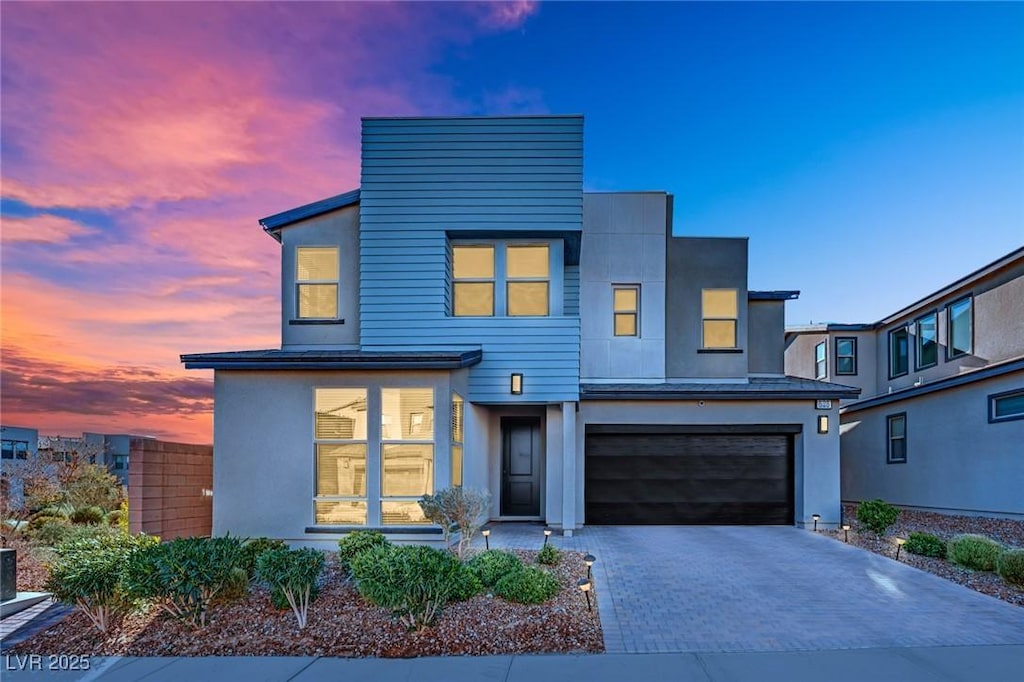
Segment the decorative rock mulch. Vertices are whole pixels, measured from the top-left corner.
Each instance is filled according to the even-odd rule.
[[[333,554],[329,554],[319,598],[311,606],[307,629],[299,631],[291,610],[279,611],[270,606],[268,590],[257,587],[242,601],[214,607],[211,621],[204,629],[168,618],[155,611],[131,615],[104,636],[92,627],[85,616],[76,611],[56,626],[11,649],[10,653],[149,656],[210,656],[249,655],[387,657],[529,653],[590,653],[603,651],[603,637],[595,599],[594,610],[590,612],[575,582],[587,572],[580,552],[563,552],[560,564],[550,569],[564,587],[552,600],[540,605],[515,604],[481,594],[467,601],[447,605],[435,625],[421,632],[408,632],[386,611],[364,601],[338,568]],[[527,565],[536,562],[537,551],[516,551]]]
[[[860,528],[856,518],[856,505],[844,505],[844,517],[851,527],[848,543],[894,559],[897,547],[895,537],[907,538],[910,532],[927,532],[947,540],[960,533],[973,533],[987,536],[1008,547],[1024,547],[1024,521],[983,517],[957,516],[902,509],[895,524],[880,539],[870,530]],[[912,554],[904,548],[900,552],[900,561],[977,591],[1024,608],[1024,589],[1007,583],[994,572],[974,571],[963,568],[945,560]],[[843,530],[827,530],[821,531],[842,542],[844,538]]]

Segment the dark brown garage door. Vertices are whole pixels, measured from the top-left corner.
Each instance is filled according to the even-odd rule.
[[[792,435],[787,433],[696,433],[658,432],[654,426],[644,433],[607,433],[590,427],[586,435],[585,489],[586,523],[591,524],[793,524],[793,460]]]

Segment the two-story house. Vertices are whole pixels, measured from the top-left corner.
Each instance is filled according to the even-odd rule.
[[[789,328],[786,335],[786,371],[790,374],[851,385],[861,389],[860,399],[844,401],[841,407],[842,498],[849,501],[879,498],[904,506],[955,513],[1024,516],[1024,251],[1022,247],[877,322],[865,324],[831,324]]]
[[[353,191],[265,218],[259,223],[282,247],[282,343],[280,349],[183,355],[186,368],[215,370],[214,463],[214,532],[273,536],[304,544],[326,543],[355,528],[380,528],[401,540],[433,533],[417,506],[420,495],[460,484],[490,490],[494,520],[541,520],[569,534],[584,524],[673,524],[678,523],[805,524],[817,513],[824,525],[840,521],[838,399],[856,397],[857,389],[783,375],[784,303],[798,292],[749,290],[747,279],[747,239],[673,237],[671,196],[663,192],[583,193],[583,120],[581,116],[521,116],[485,118],[364,118],[361,185]]]

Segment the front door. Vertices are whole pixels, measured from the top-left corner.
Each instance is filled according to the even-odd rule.
[[[535,517],[540,516],[541,459],[540,422],[539,418],[503,418],[501,422],[502,438],[502,494],[500,506],[502,516],[524,516]]]

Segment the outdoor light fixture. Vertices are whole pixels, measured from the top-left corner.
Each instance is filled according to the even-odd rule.
[[[489,550],[489,537],[491,533],[491,529],[486,527],[481,530],[482,537],[484,537],[486,550]]]
[[[583,592],[586,598],[588,606],[588,611],[592,611],[592,605],[590,596],[590,592],[592,584],[590,580],[586,578],[579,579],[577,584],[579,589]]]
[[[844,542],[848,542],[848,533],[851,528],[850,524],[844,524],[842,525],[842,529],[844,532]]]
[[[521,395],[523,391],[523,373],[512,373],[511,375],[510,390],[511,394],[516,395]]]
[[[593,555],[589,553],[585,555],[583,560],[587,567],[588,572],[587,577],[588,579],[592,579],[592,567],[596,559]]]
[[[901,548],[906,541],[906,539],[902,538],[896,538],[897,550],[896,556],[896,560],[899,560],[900,552]]]
[[[820,434],[824,434],[828,433],[829,427],[829,419],[828,415],[819,415],[817,419],[817,432]]]
[[[549,528],[545,528],[543,531],[544,537],[544,546],[546,546],[548,539],[551,535],[553,531]]]
[[[819,514],[814,514],[812,515],[813,525],[813,529],[816,533],[817,529],[817,526],[818,522],[821,518]]]

